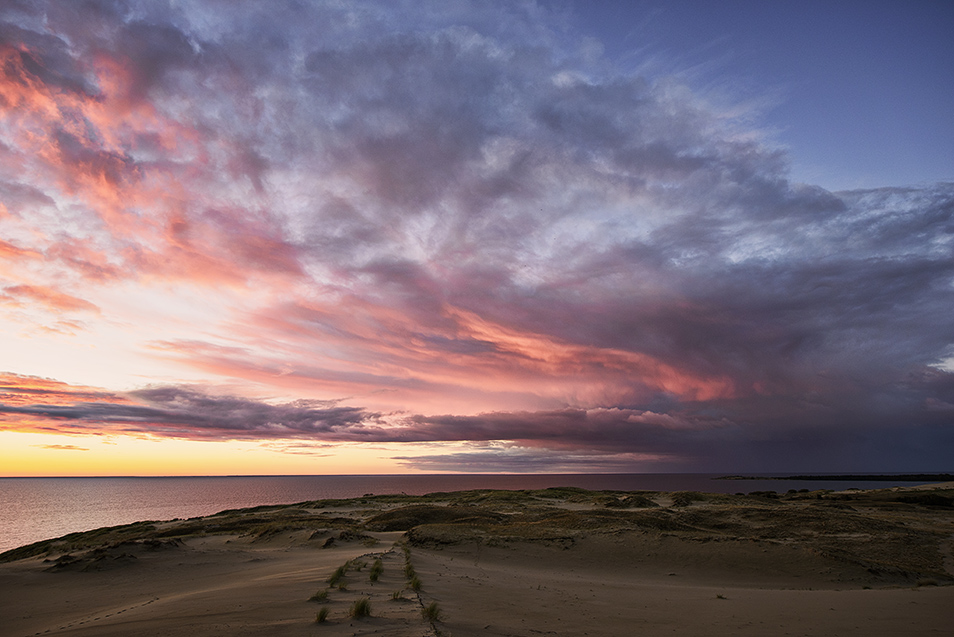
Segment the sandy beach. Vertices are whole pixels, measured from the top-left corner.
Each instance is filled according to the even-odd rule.
[[[925,487],[860,491],[738,495],[648,492],[594,492],[568,488],[533,491],[475,491],[417,496],[377,496],[230,511],[202,518],[137,524],[76,534],[0,554],[0,634],[13,637],[36,635],[106,636],[133,635],[413,635],[496,636],[581,635],[950,635],[954,599],[954,483]],[[371,608],[368,616],[351,617],[355,604],[365,599]]]

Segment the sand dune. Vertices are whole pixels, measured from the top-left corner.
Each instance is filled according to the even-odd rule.
[[[511,492],[479,491],[421,496],[381,496],[225,512],[204,518],[132,525],[67,536],[0,555],[0,635],[153,635],[194,637],[208,635],[514,635],[950,635],[954,597],[954,484],[930,488],[740,496],[697,494],[590,492],[574,489]],[[370,604],[370,617],[349,617],[353,604],[365,598]]]

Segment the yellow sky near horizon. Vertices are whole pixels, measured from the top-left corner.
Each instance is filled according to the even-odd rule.
[[[123,436],[64,435],[0,430],[0,477],[172,476],[181,475],[361,475],[409,473],[414,471],[389,458],[398,451],[378,445],[346,444],[311,446],[306,443],[264,443],[256,441],[199,441]],[[402,447],[399,453],[406,454],[408,450]]]

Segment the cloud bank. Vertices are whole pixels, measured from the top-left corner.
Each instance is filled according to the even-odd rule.
[[[6,324],[76,334],[125,321],[122,290],[175,295],[183,307],[198,304],[216,320],[172,339],[143,339],[130,352],[256,389],[243,397],[169,382],[92,399],[65,385],[62,401],[49,401],[14,368],[0,410],[8,426],[80,432],[108,431],[204,439],[310,439],[333,442],[440,442],[472,445],[417,462],[424,468],[569,466],[603,456],[607,467],[774,467],[891,470],[945,469],[954,435],[954,350],[954,183],[835,193],[787,179],[787,157],[744,121],[672,79],[621,72],[536,4],[459,2],[423,7],[416,3],[64,3],[22,2],[0,9],[0,311]],[[172,305],[136,315],[146,327],[186,319],[192,309]]]

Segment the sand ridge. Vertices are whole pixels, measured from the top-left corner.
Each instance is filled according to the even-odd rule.
[[[378,496],[231,511],[196,519],[128,525],[66,536],[0,554],[0,635],[151,636],[257,635],[530,636],[542,635],[845,635],[950,634],[950,607],[954,599],[954,488],[944,485],[931,489],[736,495],[644,492],[592,492],[571,488],[534,491],[477,491],[416,496]],[[369,617],[350,617],[352,605],[365,598],[371,604]]]

